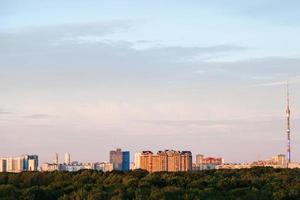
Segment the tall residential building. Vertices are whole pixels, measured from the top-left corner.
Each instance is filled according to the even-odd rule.
[[[37,171],[38,169],[38,156],[36,155],[26,155],[25,158],[24,162],[24,166],[27,171]]]
[[[16,173],[24,171],[37,171],[38,169],[38,156],[36,155],[21,155],[23,156],[13,157],[4,157],[0,158],[0,172],[12,172]]]
[[[128,151],[123,151],[122,154],[122,171],[129,171],[130,169],[130,152]]]
[[[135,160],[134,165],[135,163],[134,168],[136,169],[140,169],[141,165],[140,162],[141,164],[140,160],[141,162],[141,153],[137,152],[139,153],[135,153]]]
[[[121,149],[118,149],[110,151],[110,163],[114,164],[113,165],[113,169],[116,170],[122,170],[122,151]]]
[[[196,166],[199,166],[203,164],[204,155],[200,154],[197,154],[196,157]]]
[[[6,172],[7,168],[7,160],[1,159],[0,160],[0,172]]]
[[[70,154],[69,153],[65,153],[64,158],[64,164],[66,165],[70,165],[71,163],[70,158]]]
[[[166,150],[164,151],[160,151],[159,150],[157,154],[154,154],[150,151],[144,151],[141,153],[140,160],[140,168],[149,171],[150,173],[154,172],[163,171],[175,172],[180,171],[190,171],[192,168],[192,153],[189,151],[182,151]]]
[[[122,150],[118,148],[118,149],[110,151],[110,163],[112,163],[113,167],[114,170],[127,171],[129,170],[130,164],[130,152],[128,151],[122,151]]]
[[[24,157],[20,156],[21,157],[10,157],[6,158],[7,166],[7,167],[6,171],[8,172],[12,172],[16,173],[24,171],[23,163],[24,161]]]
[[[58,153],[55,153],[54,162],[53,163],[58,165],[59,161],[59,158]]]

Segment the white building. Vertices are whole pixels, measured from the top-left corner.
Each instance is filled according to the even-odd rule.
[[[84,170],[85,169],[89,169],[94,170],[95,168],[95,164],[93,163],[83,163],[82,165]]]
[[[135,164],[136,163],[132,162],[131,161],[129,169],[132,170],[136,169]]]
[[[65,153],[64,158],[64,164],[66,165],[70,165],[71,161],[70,158],[70,154],[69,153]]]
[[[95,163],[95,169],[99,171],[107,172],[108,171],[112,171],[113,169],[113,164],[111,163],[106,162],[102,162],[100,163]]]
[[[136,155],[135,156],[134,169],[140,169],[141,165],[141,153],[139,152],[134,154]]]
[[[43,163],[41,167],[41,171],[58,171],[62,168],[59,166],[61,166],[60,164],[52,163]]]
[[[63,169],[64,171],[73,172],[80,171],[78,170],[84,169],[83,165],[63,165]]]
[[[54,162],[55,164],[59,164],[59,158],[58,153],[55,153]]]
[[[24,171],[37,171],[38,169],[38,156],[36,155],[21,155],[23,156],[13,157],[4,157],[0,158],[0,172],[11,172],[16,173]]]

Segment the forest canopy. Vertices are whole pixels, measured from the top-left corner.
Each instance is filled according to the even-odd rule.
[[[90,170],[84,170],[76,172],[25,172],[16,174],[10,173],[0,173],[0,199],[10,200],[10,199],[33,200],[53,200],[57,199],[64,200],[82,199],[89,200],[114,199],[168,199],[172,200],[181,199],[219,199],[296,199],[300,199],[300,169],[251,168],[253,169],[225,170],[213,170],[193,172],[182,172],[174,173],[162,172],[149,174],[148,172],[141,170],[130,171],[125,173],[119,171],[105,172],[101,172]]]

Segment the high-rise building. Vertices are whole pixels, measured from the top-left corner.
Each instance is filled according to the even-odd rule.
[[[38,156],[36,155],[26,155],[25,158],[24,162],[24,166],[27,171],[37,171],[38,169]]]
[[[199,166],[203,164],[204,155],[200,154],[197,154],[196,157],[196,166]]]
[[[137,152],[139,153],[135,153],[135,161],[134,165],[135,163],[134,168],[136,169],[140,169],[140,167],[141,163],[140,165],[141,159],[141,153]]]
[[[55,153],[54,162],[54,164],[58,164],[59,162],[59,158],[58,153]]]
[[[140,160],[140,168],[149,171],[150,173],[154,172],[163,171],[177,172],[178,171],[190,171],[192,168],[192,153],[189,151],[182,151],[166,150],[164,151],[160,151],[159,150],[157,154],[154,154],[150,151],[144,151],[141,153]]]
[[[180,167],[180,171],[188,171],[192,170],[192,153],[189,151],[182,151],[180,155],[181,166]]]
[[[118,149],[110,151],[110,163],[114,164],[113,165],[113,169],[116,170],[122,170],[122,151],[121,149]]]
[[[64,158],[64,164],[66,165],[70,165],[71,164],[70,155],[69,153],[65,153]]]
[[[12,172],[16,173],[21,172],[24,170],[23,164],[24,160],[24,157],[20,156],[21,157],[10,157],[6,158],[7,166],[7,167],[6,171],[8,172]]]
[[[38,156],[36,155],[21,155],[23,156],[13,157],[4,157],[0,158],[0,172],[12,172],[16,173],[24,171],[37,171],[38,169]]]
[[[3,159],[0,159],[0,172],[6,172],[7,168],[7,160]]]
[[[128,151],[123,151],[122,154],[122,171],[129,171],[130,169],[130,152]]]
[[[118,149],[110,151],[110,163],[112,163],[113,167],[114,170],[127,171],[129,170],[130,164],[130,152],[128,151],[122,151],[122,150],[118,148]]]

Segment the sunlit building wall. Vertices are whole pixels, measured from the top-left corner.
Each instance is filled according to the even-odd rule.
[[[150,151],[142,151],[140,159],[141,169],[144,169],[152,173],[152,172],[165,171],[173,172],[184,171],[190,171],[192,168],[192,153],[189,151],[182,151],[166,150],[164,151],[160,151],[156,154],[154,154]]]

